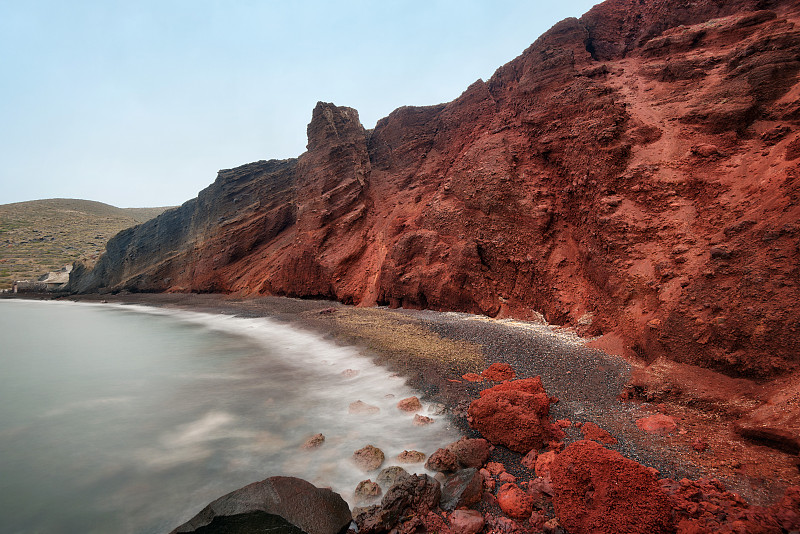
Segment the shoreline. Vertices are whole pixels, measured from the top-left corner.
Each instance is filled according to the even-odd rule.
[[[754,505],[768,505],[779,500],[788,486],[799,484],[800,476],[792,476],[792,456],[733,437],[732,423],[677,404],[618,400],[634,368],[628,361],[588,347],[576,336],[541,324],[500,320],[460,313],[347,306],[337,302],[274,297],[241,298],[216,294],[142,294],[49,296],[49,300],[141,305],[252,317],[267,317],[312,331],[338,343],[356,346],[380,365],[404,377],[410,387],[420,392],[426,401],[444,404],[456,429],[467,437],[480,437],[466,421],[466,409],[479,392],[492,384],[463,380],[464,373],[479,373],[495,362],[511,364],[520,379],[540,375],[546,392],[560,400],[551,407],[551,419],[579,423],[592,422],[609,432],[619,443],[605,446],[660,472],[659,478],[683,479],[716,478]],[[668,435],[650,434],[637,428],[635,420],[656,413],[668,414],[677,420],[678,428]],[[534,474],[520,464],[521,455],[497,446],[489,460],[502,462],[513,476],[529,478]],[[565,445],[584,437],[575,426],[566,428]],[[711,446],[701,453],[692,449],[692,440],[702,436]]]

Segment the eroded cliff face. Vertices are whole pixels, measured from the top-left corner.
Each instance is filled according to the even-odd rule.
[[[794,1],[662,1],[607,0],[580,18],[560,22],[486,82],[478,80],[453,102],[429,107],[403,107],[365,131],[354,109],[319,102],[308,128],[308,150],[296,160],[260,162],[221,172],[212,185],[183,206],[115,237],[94,271],[77,270],[71,282],[74,290],[207,291],[331,298],[360,305],[384,304],[529,318],[540,312],[551,322],[578,326],[585,334],[614,333],[633,352],[648,360],[662,356],[735,374],[769,376],[795,369],[800,361],[800,267],[800,179],[800,6]]]

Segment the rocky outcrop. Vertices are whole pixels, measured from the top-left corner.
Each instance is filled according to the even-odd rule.
[[[196,199],[115,237],[93,271],[76,268],[69,282],[73,291],[210,291],[329,298],[360,305],[382,304],[528,318],[541,311],[550,322],[573,325],[586,334],[608,333],[625,353],[651,360],[660,356],[737,375],[776,376],[798,368],[800,221],[798,158],[800,154],[800,8],[793,0],[605,1],[580,18],[561,21],[487,81],[477,80],[457,100],[436,106],[399,108],[366,131],[354,109],[319,102],[308,127],[308,151],[294,160],[258,162],[222,172]]]
[[[193,518],[174,530],[171,534],[211,532],[264,532],[308,534],[338,534],[346,532],[352,519],[348,505],[340,496],[329,489],[320,489],[305,481],[297,478],[276,476],[251,484],[215,500]]]

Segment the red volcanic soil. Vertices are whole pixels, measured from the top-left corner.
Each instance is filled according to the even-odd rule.
[[[604,335],[594,345],[624,355],[640,367],[625,395],[649,399],[676,398],[736,422],[741,434],[793,453],[800,451],[800,396],[797,373],[800,362],[800,48],[800,4],[795,0],[651,0],[606,0],[580,18],[561,21],[487,81],[477,80],[455,101],[435,106],[398,108],[369,131],[363,128],[354,109],[318,102],[308,128],[308,150],[296,159],[258,162],[220,172],[215,182],[183,206],[115,237],[94,269],[76,268],[70,281],[73,291],[218,292],[243,296],[265,294],[334,299],[353,304],[463,311],[498,317],[532,318],[541,312],[549,322],[572,326],[585,335]]]

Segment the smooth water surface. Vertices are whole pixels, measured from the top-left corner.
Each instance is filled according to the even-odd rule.
[[[191,517],[211,500],[251,482],[278,474],[300,476],[319,486],[330,486],[350,501],[356,484],[370,475],[359,472],[349,460],[353,452],[369,443],[384,449],[388,460],[407,448],[429,453],[457,437],[441,415],[428,427],[413,426],[411,415],[396,410],[396,401],[415,393],[353,348],[338,346],[320,337],[268,319],[251,319],[140,307],[8,300],[0,302],[0,533],[165,533]],[[348,405],[357,399],[381,408],[378,415],[349,415]],[[312,452],[300,449],[306,438],[320,431],[327,437],[324,446]]]

